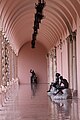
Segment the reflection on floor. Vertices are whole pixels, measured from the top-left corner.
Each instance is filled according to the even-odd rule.
[[[10,98],[9,99],[9,100],[5,102],[4,106],[1,108],[0,113],[0,120],[80,120],[80,100],[76,99],[62,100],[57,100],[53,102],[51,100],[47,95],[47,86],[48,88],[47,84],[39,84],[38,86],[34,85],[32,85],[32,86],[28,84],[29,85],[21,85],[17,90],[15,94],[15,95]]]

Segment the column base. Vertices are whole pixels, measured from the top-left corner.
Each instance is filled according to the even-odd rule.
[[[78,92],[79,91],[75,90],[73,92],[73,97],[77,97],[78,96]]]

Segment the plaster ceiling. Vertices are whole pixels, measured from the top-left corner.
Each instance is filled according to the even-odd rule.
[[[33,27],[34,21],[35,7],[35,3],[38,3],[38,0],[0,0],[0,25],[2,29],[2,30],[6,36],[9,40],[14,49],[18,52],[22,46],[26,43],[31,41],[32,39]],[[77,15],[80,16],[80,11],[79,13],[80,5],[80,0],[45,0],[46,4],[45,9],[44,7],[43,13],[45,17],[42,21],[40,25],[39,31],[38,32],[37,41],[44,45],[46,48],[48,50],[55,45],[58,40],[59,40],[64,36],[71,32],[73,28],[73,23],[76,27],[76,21]]]

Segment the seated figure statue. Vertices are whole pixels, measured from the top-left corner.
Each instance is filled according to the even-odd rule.
[[[63,90],[66,89],[70,88],[69,87],[69,84],[67,80],[62,78],[64,77],[62,76],[60,76],[61,83],[60,81],[60,83],[58,87],[57,85],[58,92],[55,94],[53,95],[57,95],[58,93],[62,93],[63,95]]]
[[[68,81],[61,76],[59,76],[59,84],[55,87],[57,88],[53,87],[54,88],[50,90],[52,91],[47,95],[50,95],[52,100],[57,99],[63,99],[72,98],[71,90],[69,89],[69,85]]]
[[[55,82],[51,82],[51,84],[49,90],[46,92],[50,92],[53,88],[53,86],[56,90],[59,85],[59,78],[60,74],[58,73],[56,73],[56,81]]]

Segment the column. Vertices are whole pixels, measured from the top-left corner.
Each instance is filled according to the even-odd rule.
[[[16,79],[16,63],[17,63],[16,59],[16,55],[12,49],[12,78]]]
[[[10,45],[8,46],[9,48],[8,47],[9,51],[9,70],[10,78],[10,82],[12,79],[12,49]]]
[[[2,61],[1,63],[2,59],[1,61],[2,57],[2,32],[0,30],[0,84],[1,86],[2,78]]]
[[[15,75],[16,73],[15,77],[18,78],[18,65],[17,61],[18,59],[17,55],[14,56],[16,57],[15,60],[16,60],[15,65]]]
[[[73,48],[72,35],[69,35],[67,39],[67,45],[68,49],[67,47],[68,53],[68,73],[69,85],[72,90],[73,88]]]
[[[52,54],[50,50],[49,57],[49,82],[52,82]]]
[[[77,96],[77,66],[76,53],[76,32],[73,32],[72,34],[73,46],[73,91],[74,89],[73,94],[75,96]]]
[[[56,47],[54,47],[54,82],[55,80],[55,75],[57,71],[57,60],[56,51]]]
[[[54,49],[52,49],[52,80],[54,80]]]
[[[6,82],[9,82],[10,80],[10,59],[8,58],[10,58],[9,45],[8,40],[7,42],[5,38],[5,72]]]
[[[16,79],[16,56],[14,52],[14,79]]]
[[[6,61],[5,60],[6,55],[5,52],[5,40],[3,36],[2,37],[2,62],[1,60],[2,64],[2,67],[1,65],[2,69],[2,85],[5,86],[7,85],[6,81],[6,77],[5,72],[6,72],[5,65]]]
[[[46,54],[47,66],[47,77],[48,79],[47,80],[49,84],[49,53]]]

